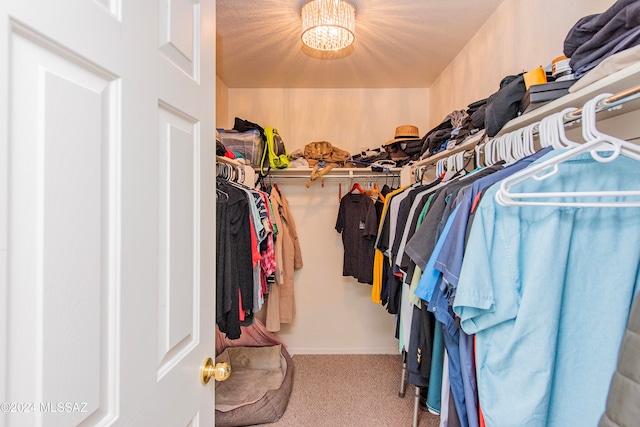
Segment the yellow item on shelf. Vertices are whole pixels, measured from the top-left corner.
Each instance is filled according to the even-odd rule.
[[[524,74],[525,86],[527,90],[533,85],[543,84],[547,82],[545,71],[542,67],[538,67]]]

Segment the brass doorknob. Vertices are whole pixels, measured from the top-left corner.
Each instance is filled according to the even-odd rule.
[[[203,363],[201,367],[201,380],[202,384],[207,384],[213,376],[216,381],[224,381],[230,377],[231,373],[231,369],[230,365],[226,362],[218,363],[214,365],[213,361],[209,356]]]

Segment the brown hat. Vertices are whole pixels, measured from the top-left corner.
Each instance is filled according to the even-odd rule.
[[[397,127],[395,133],[395,138],[391,140],[384,143],[382,147],[398,142],[405,141],[409,141],[417,139],[421,139],[420,138],[418,127],[410,125],[403,125]]]

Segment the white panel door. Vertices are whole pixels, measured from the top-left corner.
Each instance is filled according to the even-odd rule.
[[[205,386],[200,383],[200,366],[205,358],[214,356],[215,205],[214,191],[215,131],[215,0],[5,0],[0,3],[0,66],[0,304],[0,426],[213,426],[213,381]]]

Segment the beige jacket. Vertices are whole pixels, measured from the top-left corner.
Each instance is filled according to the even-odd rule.
[[[277,267],[275,274],[275,283],[271,285],[271,289],[267,301],[267,307],[265,325],[268,331],[274,332],[279,331],[281,323],[292,323],[295,316],[294,275],[294,270],[301,268],[303,264],[301,250],[293,216],[289,208],[288,201],[275,184],[270,196],[270,200],[275,214],[275,220],[278,231],[276,238],[275,252]]]
[[[607,398],[606,409],[599,422],[599,427],[627,427],[640,425],[640,293],[635,298],[624,336],[620,348],[616,371],[613,376]]]

